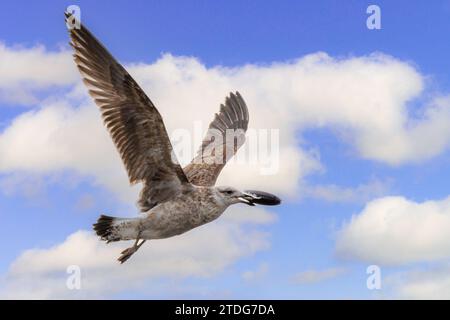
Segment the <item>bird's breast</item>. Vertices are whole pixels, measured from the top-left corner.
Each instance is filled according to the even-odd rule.
[[[222,214],[225,209],[211,201],[190,196],[192,197],[180,197],[176,199],[165,202],[153,208],[148,214],[144,224],[145,229],[151,229],[158,238],[165,238],[180,234],[202,225],[210,222],[216,219]]]

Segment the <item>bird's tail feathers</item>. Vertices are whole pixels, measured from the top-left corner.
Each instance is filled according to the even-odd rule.
[[[134,238],[135,233],[137,234],[137,230],[136,219],[119,218],[105,215],[101,215],[93,226],[94,230],[99,237],[108,243],[114,241],[125,240],[129,240]]]

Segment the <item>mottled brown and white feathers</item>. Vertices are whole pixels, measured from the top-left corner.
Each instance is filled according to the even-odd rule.
[[[246,103],[238,92],[230,94],[211,123],[197,155],[183,170],[176,158],[161,116],[155,106],[135,81],[107,50],[81,23],[79,28],[70,29],[71,44],[75,51],[74,59],[90,94],[101,111],[102,117],[125,166],[131,185],[142,181],[143,185],[138,202],[142,212],[146,212],[158,204],[165,202],[192,187],[191,183],[200,186],[214,186],[218,176],[228,160],[233,156],[245,141],[245,132],[248,126],[249,116]],[[230,136],[233,141],[226,141]],[[66,18],[71,15],[66,12]],[[220,140],[215,139],[219,136]]]
[[[91,95],[100,109],[104,122],[121,157],[126,168],[131,184],[143,182],[143,188],[139,201],[142,211],[146,211],[158,203],[163,202],[179,193],[184,185],[188,184],[188,180],[184,173],[175,156],[161,116],[151,101],[135,81],[98,40],[81,24],[80,28],[70,28],[71,44],[75,51],[74,58],[76,64]]]
[[[249,120],[249,113],[245,102],[239,92],[235,94],[231,93],[226,99],[225,104],[220,105],[220,112],[216,114],[208,129],[207,133],[195,158],[183,169],[190,182],[196,185],[207,186],[214,186],[218,176],[228,160],[235,155],[237,151],[245,142],[245,133],[247,129]]]

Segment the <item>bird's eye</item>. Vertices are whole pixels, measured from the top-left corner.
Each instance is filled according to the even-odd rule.
[[[227,194],[230,195],[234,192],[233,191],[229,190],[228,190],[224,192]]]

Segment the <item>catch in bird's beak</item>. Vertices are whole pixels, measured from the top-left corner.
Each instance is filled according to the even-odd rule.
[[[272,194],[265,192],[261,191],[249,190],[245,190],[239,198],[239,200],[243,203],[253,206],[256,204],[267,205],[277,205],[281,203],[281,200],[276,196]]]

